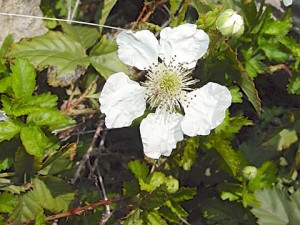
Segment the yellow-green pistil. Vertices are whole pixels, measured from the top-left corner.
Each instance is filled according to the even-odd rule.
[[[174,95],[175,94],[179,91],[180,91],[181,83],[181,81],[177,73],[178,72],[169,71],[164,75],[162,76],[160,81],[159,82],[159,86],[162,92],[163,92],[166,94]]]
[[[152,109],[157,107],[162,108],[168,111],[175,112],[179,108],[180,102],[184,97],[186,95],[186,91],[190,90],[189,85],[193,84],[197,82],[190,77],[191,69],[184,68],[181,64],[176,64],[172,60],[169,65],[162,63],[157,64],[153,66],[148,70],[148,74],[146,76],[147,80],[145,81],[143,86],[146,87],[147,101]]]

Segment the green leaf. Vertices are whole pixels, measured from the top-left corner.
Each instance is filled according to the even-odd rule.
[[[234,176],[236,175],[241,165],[244,164],[243,159],[231,146],[229,141],[225,139],[224,139],[222,134],[213,134],[208,137],[208,145],[209,149],[211,147],[215,149],[221,156],[224,160]]]
[[[300,195],[299,190],[290,196],[290,199],[285,192],[275,188],[273,189],[267,189],[255,192],[255,197],[259,200],[261,204],[253,207],[251,211],[258,219],[256,224],[263,225],[281,225],[296,224],[300,224],[299,205],[300,204],[299,199]]]
[[[166,206],[163,206],[159,208],[159,212],[161,216],[165,218],[167,220],[174,223],[178,224],[180,220],[177,214],[173,212],[170,208]]]
[[[53,86],[66,86],[71,84],[77,80],[85,71],[84,71],[90,63],[84,49],[81,44],[77,42],[60,32],[49,31],[49,32],[41,36],[35,37],[31,39],[23,39],[18,43],[14,44],[8,53],[8,57],[13,58],[25,58],[29,60],[34,66],[41,70],[50,66],[50,70],[48,72],[48,83]]]
[[[19,133],[21,129],[23,124],[17,120],[8,119],[8,120],[4,122],[0,122],[0,142],[4,141],[5,140],[9,140]]]
[[[98,38],[100,38],[100,34],[96,27],[94,28],[86,26],[71,25],[67,23],[63,22],[61,22],[60,25],[62,26],[64,33],[68,35],[68,37],[72,38],[76,42],[80,43],[82,47],[86,49],[90,47],[95,43]]]
[[[233,86],[229,88],[232,98],[232,103],[242,103],[243,101],[242,96],[243,96],[241,92],[240,91],[239,87],[235,86]]]
[[[45,150],[48,143],[48,139],[44,133],[39,127],[30,125],[31,126],[27,126],[23,127],[20,133],[20,137],[27,153],[29,153],[29,154],[40,158],[44,156]]]
[[[246,210],[242,208],[241,204],[240,204],[233,202],[223,201],[219,199],[213,198],[206,198],[200,202],[203,213],[205,218],[213,224],[223,225],[227,225],[232,224],[230,225],[249,224],[255,224],[255,221],[250,221],[253,219],[247,215],[247,211]]]
[[[11,45],[12,44],[13,44],[14,39],[12,34],[10,34],[7,36],[6,37],[3,42],[0,50],[0,58],[2,59],[5,54],[8,50]]]
[[[195,136],[197,137],[192,137],[187,139],[183,150],[183,155],[180,161],[180,166],[182,166],[184,170],[188,171],[190,170],[192,165],[195,163],[197,156],[197,150],[199,146],[199,137]]]
[[[163,173],[159,172],[155,172],[150,175],[150,176],[145,179],[139,178],[140,189],[145,191],[150,192],[154,190],[158,187],[164,183],[165,183],[165,175]]]
[[[26,99],[32,95],[34,91],[36,83],[35,81],[36,75],[33,65],[30,64],[27,60],[21,59],[16,59],[11,67],[12,72],[11,75],[11,80],[12,88],[15,94],[15,97],[19,99],[23,99],[22,98]]]
[[[147,221],[149,225],[167,225],[167,222],[160,216],[158,212],[154,211],[153,211],[149,213],[146,213],[146,215]]]
[[[273,185],[277,178],[277,172],[276,167],[274,163],[270,161],[267,161],[263,163],[261,167],[257,169],[257,173],[255,177],[256,178],[251,179],[248,184],[249,190],[253,192],[256,190],[259,190],[265,188],[271,188]]]
[[[70,189],[68,185],[64,184],[61,179],[58,178],[48,177],[49,180],[43,181],[37,178],[33,179],[33,189],[30,191],[20,196],[17,203],[13,213],[10,215],[9,220],[11,222],[23,222],[33,220],[40,214],[43,209],[47,209],[55,213],[62,211],[67,211],[69,203],[74,199],[74,193],[69,193]],[[49,182],[51,185],[50,187]]]
[[[284,129],[283,128],[280,132],[276,132],[271,138],[263,143],[262,146],[269,148],[273,149],[271,150],[281,151],[285,149],[288,149],[290,146],[298,141],[298,138],[296,130]]]
[[[74,146],[70,145],[69,145],[64,148],[48,157],[46,161],[43,164],[41,169],[38,173],[42,175],[54,175],[59,173],[65,170],[69,169],[72,164],[72,162],[70,158],[70,148]]]
[[[143,225],[144,223],[141,217],[142,211],[142,210],[138,208],[136,209],[131,211],[127,216],[126,220],[124,221],[124,225]]]
[[[146,210],[151,211],[160,207],[165,204],[165,203],[167,199],[167,192],[166,187],[165,185],[161,185],[153,191],[149,193],[148,192],[139,204],[142,209]]]
[[[5,93],[10,92],[10,89],[12,89],[11,78],[12,77],[4,77],[6,78],[2,78],[0,81],[0,93]]]
[[[116,40],[108,39],[107,36],[103,36],[99,43],[91,50],[90,55],[90,59],[91,63],[96,70],[106,79],[111,75],[118,72],[123,72],[129,75],[130,71],[126,65],[120,61],[117,55],[117,45],[115,41]]]
[[[222,124],[218,126],[215,130],[216,133],[219,134],[223,135],[223,138],[232,139],[234,135],[238,133],[243,126],[248,126],[253,125],[252,121],[251,121],[247,119],[242,116],[236,116],[230,117],[229,112],[228,110],[226,113],[226,116],[223,121]]]
[[[290,11],[287,11],[287,13],[283,18],[276,20],[274,20],[269,14],[269,17],[264,21],[263,26],[261,32],[268,35],[277,36],[285,36],[290,30],[293,27],[291,13]]]
[[[116,4],[117,0],[104,0],[103,2],[103,6],[101,10],[101,17],[99,21],[99,25],[104,25],[107,18],[114,5]],[[102,33],[102,31],[103,27],[100,27],[100,33]]]
[[[170,0],[169,2],[170,6],[170,10],[171,16],[173,16],[174,18],[175,13],[179,10],[182,0]]]
[[[39,126],[48,126],[51,131],[58,129],[64,128],[68,126],[72,125],[76,122],[66,115],[62,114],[59,110],[43,108],[40,108],[40,109],[33,112],[28,115],[27,120],[26,119],[27,124],[33,123]]]
[[[238,85],[243,91],[246,95],[258,114],[259,115],[260,115],[262,110],[261,105],[261,101],[256,88],[255,89],[255,84],[253,80],[250,78],[242,64],[238,59],[235,52],[231,49],[228,48],[226,52],[226,56],[230,59],[233,64],[233,68],[238,71],[238,74],[232,74]]]
[[[129,168],[136,178],[137,179],[145,179],[149,172],[149,169],[146,163],[142,162],[141,162],[138,160],[133,160],[135,161],[130,161],[128,164],[128,166]]]
[[[176,192],[172,194],[171,195],[172,199],[178,202],[180,201],[189,200],[193,198],[196,194],[197,192],[196,188],[183,187],[179,187],[181,188]]]
[[[184,218],[188,216],[188,214],[177,202],[170,200],[168,200],[167,199],[166,204],[171,210],[173,212],[177,215],[181,217],[185,217]]]
[[[291,78],[289,79],[289,83],[287,87],[288,92],[289,94],[293,94],[300,95],[300,75],[298,74],[296,75],[295,75]]]
[[[278,40],[275,40],[267,39],[263,37],[259,37],[258,39],[258,43],[259,47],[263,50],[265,54],[268,58],[269,60],[273,60],[279,62],[284,62],[288,60],[290,56],[290,53],[284,50],[280,43],[278,43]]]
[[[16,205],[17,198],[16,196],[12,194],[7,192],[4,192],[0,194],[0,212],[3,213],[10,213],[14,211],[15,203]]]
[[[24,178],[24,176],[29,177],[30,177],[35,174],[39,170],[41,166],[42,160],[41,158],[38,158],[28,154],[25,150],[25,149],[20,147],[16,152],[14,162],[14,167],[16,174],[17,177]],[[22,191],[22,188],[11,187],[9,190],[11,190],[11,189],[16,192]]]
[[[31,113],[49,108],[50,111],[52,107],[53,108],[56,107],[57,103],[58,97],[49,93],[45,93],[40,95],[34,96],[30,96],[25,102],[23,101],[14,101],[11,106],[12,114],[17,117],[23,115],[27,115]]]

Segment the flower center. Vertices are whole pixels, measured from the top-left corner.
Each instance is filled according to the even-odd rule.
[[[167,65],[163,62],[152,66],[148,71],[146,76],[147,80],[143,84],[144,87],[146,87],[147,101],[152,109],[158,107],[174,113],[176,111],[180,108],[180,101],[186,93],[186,91],[191,90],[189,86],[197,82],[191,78],[190,74],[193,70],[185,68],[182,64],[177,63],[173,60]]]
[[[181,83],[181,82],[180,78],[176,72],[171,71],[167,71],[166,74],[164,74],[159,82],[159,86],[162,92],[165,92],[165,94],[171,94],[169,95],[176,94],[176,92],[180,91]]]

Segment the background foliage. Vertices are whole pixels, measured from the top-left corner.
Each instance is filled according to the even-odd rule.
[[[152,224],[216,224],[225,225],[252,224],[271,225],[300,224],[299,209],[299,183],[298,170],[300,166],[300,51],[299,37],[293,25],[291,10],[286,8],[284,12],[278,12],[271,5],[259,4],[254,1],[236,0],[211,1],[207,0],[171,0],[167,1],[109,0],[98,1],[82,0],[76,15],[76,20],[91,22],[136,30],[147,29],[157,33],[165,26],[176,26],[185,22],[194,23],[209,34],[211,41],[208,54],[199,61],[193,75],[200,80],[200,86],[212,81],[227,86],[233,97],[233,103],[226,115],[225,121],[208,136],[187,138],[179,144],[170,157],[155,161],[144,157],[139,136],[138,121],[129,128],[107,130],[104,125],[104,116],[99,110],[98,96],[105,81],[112,73],[123,71],[135,78],[140,73],[118,61],[115,39],[118,30],[49,21],[45,23],[50,30],[47,34],[13,43],[12,35],[7,37],[0,50],[0,80],[1,108],[9,119],[0,123],[0,224],[51,224],[55,221],[59,224]],[[245,31],[241,37],[224,37],[216,30],[215,20],[225,8],[232,8],[244,17]],[[68,11],[64,0],[42,0],[41,7],[46,17],[66,18]]]

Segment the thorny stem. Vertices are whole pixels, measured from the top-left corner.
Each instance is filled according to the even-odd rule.
[[[97,207],[110,204],[116,202],[121,201],[125,199],[125,197],[120,197],[122,198],[117,198],[109,200],[104,200],[94,203],[89,204],[85,206],[80,207],[71,209],[69,211],[53,215],[46,217],[46,221],[56,220],[60,218],[63,218],[68,217],[72,215],[80,215],[86,211],[89,210],[91,210]]]

